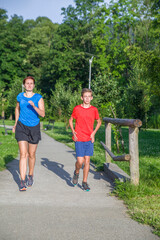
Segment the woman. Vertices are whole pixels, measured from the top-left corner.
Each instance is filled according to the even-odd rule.
[[[18,143],[19,147],[20,155],[19,168],[21,180],[19,190],[22,191],[26,191],[27,185],[32,187],[33,181],[33,176],[36,157],[35,159],[35,155],[36,151],[39,140],[41,140],[40,125],[40,120],[38,116],[45,117],[45,112],[44,101],[41,95],[33,92],[35,85],[35,80],[32,76],[28,76],[23,80],[23,84],[25,88],[26,92],[20,93],[17,97],[17,102],[15,110],[15,124],[12,131],[15,132],[15,137]],[[29,170],[28,178],[26,183],[27,160],[28,160]]]

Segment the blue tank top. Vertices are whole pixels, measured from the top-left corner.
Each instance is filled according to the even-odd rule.
[[[32,126],[30,127],[36,126],[39,122],[40,120],[38,116],[39,116],[37,112],[34,109],[34,108],[27,102],[31,100],[35,105],[37,108],[39,100],[43,97],[40,94],[36,93],[30,98],[28,98],[24,96],[24,91],[17,96],[17,101],[19,102],[20,106],[20,113],[19,118],[18,120],[22,123],[27,126]]]

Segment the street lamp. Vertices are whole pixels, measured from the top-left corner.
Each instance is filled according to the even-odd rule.
[[[91,87],[91,65],[94,57],[93,55],[91,59],[89,59],[89,90]]]

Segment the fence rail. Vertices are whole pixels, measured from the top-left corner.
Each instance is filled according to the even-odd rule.
[[[106,151],[106,163],[111,163],[111,158],[115,161],[129,161],[130,163],[130,173],[131,183],[135,184],[133,185],[138,185],[139,183],[139,158],[138,139],[139,127],[143,126],[142,125],[142,121],[138,119],[128,119],[108,118],[106,117],[102,119],[105,123],[105,145],[102,141],[101,143]],[[111,151],[111,124],[117,125],[120,126],[128,126],[129,128],[129,154],[125,154],[120,156],[115,156]]]
[[[115,156],[106,146],[103,142],[100,142],[104,148],[114,161],[129,161],[131,158],[130,154],[126,154],[118,156]]]
[[[117,125],[124,126],[137,127],[141,127],[142,125],[142,121],[138,119],[123,119],[113,118],[109,118],[105,117],[104,119],[103,117],[103,121],[105,121],[107,123],[111,123]]]

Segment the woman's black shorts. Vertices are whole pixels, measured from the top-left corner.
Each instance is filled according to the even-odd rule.
[[[38,144],[39,140],[41,140],[40,123],[37,125],[32,127],[26,126],[19,121],[17,121],[17,123],[15,131],[15,137],[17,141],[17,142],[22,141],[27,141],[29,143],[34,144]]]

